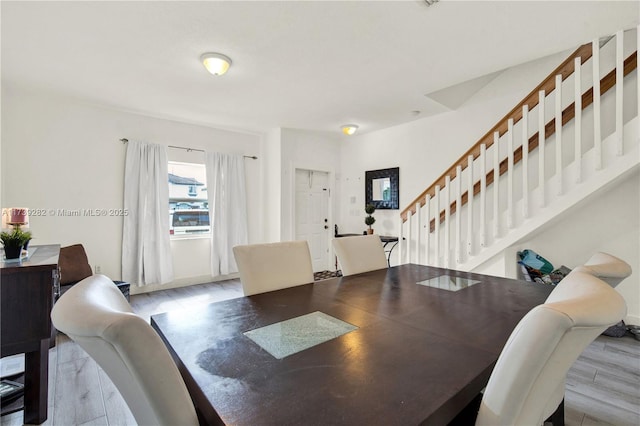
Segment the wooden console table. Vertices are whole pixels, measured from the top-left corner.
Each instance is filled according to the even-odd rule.
[[[24,424],[40,424],[47,420],[48,392],[48,379],[49,347],[52,330],[50,315],[53,303],[53,293],[58,274],[59,245],[30,246],[31,256],[20,261],[0,261],[0,333],[2,337],[0,355],[3,357],[25,352]]]

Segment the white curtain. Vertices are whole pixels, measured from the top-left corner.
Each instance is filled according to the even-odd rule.
[[[207,187],[212,230],[212,236],[211,263],[213,276],[223,275],[238,272],[232,250],[235,245],[247,244],[247,227],[245,178],[244,159],[242,155],[232,155],[206,152]]]
[[[173,271],[170,247],[169,224],[168,163],[166,147],[155,144],[129,141],[127,147],[125,169],[124,208],[129,212],[124,218],[122,252],[122,279],[138,286],[150,284],[162,284],[173,280]]]

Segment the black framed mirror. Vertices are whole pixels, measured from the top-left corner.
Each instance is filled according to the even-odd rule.
[[[365,196],[366,204],[370,204],[374,205],[376,209],[399,209],[399,167],[367,171],[365,173]]]

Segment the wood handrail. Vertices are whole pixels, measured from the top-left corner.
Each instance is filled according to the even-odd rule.
[[[430,194],[433,198],[436,186],[444,187],[445,181],[448,175],[452,180],[456,175],[457,166],[460,165],[463,170],[468,166],[467,162],[468,156],[473,155],[474,160],[480,155],[480,147],[483,143],[488,148],[493,145],[493,134],[498,131],[501,137],[507,130],[509,119],[513,119],[515,125],[522,117],[522,107],[527,104],[531,110],[538,105],[538,92],[543,89],[546,95],[552,93],[555,88],[555,79],[556,75],[562,75],[563,81],[574,72],[574,58],[581,57],[581,63],[585,63],[592,55],[592,44],[588,43],[581,46],[575,51],[564,61],[544,80],[534,89],[515,107],[506,115],[490,130],[467,151],[447,170],[433,183],[422,193],[411,202],[411,204],[402,211],[401,216],[403,222],[407,220],[409,211],[413,215],[416,211],[416,204],[420,201],[420,207],[424,206],[426,202],[426,195]]]
[[[614,69],[600,80],[601,96],[615,86],[616,82],[616,70]],[[631,54],[624,62],[623,73],[625,77],[637,68],[637,51]],[[562,113],[562,127],[570,121],[575,118],[575,102],[565,108]],[[593,103],[593,88],[590,88],[582,94],[582,111]],[[555,118],[549,121],[545,126],[545,141],[555,133]],[[535,132],[529,139],[529,153],[537,148],[539,144],[539,132]],[[499,165],[499,177],[508,172],[508,158],[504,158]],[[522,151],[523,147],[520,146],[514,150],[514,165],[521,161],[523,155]],[[488,186],[492,184],[494,180],[494,171],[492,170],[486,174],[486,185]],[[479,194],[481,185],[480,179],[474,183],[473,190],[473,196]],[[468,190],[461,194],[461,206],[464,206],[468,201]],[[450,214],[454,214],[457,209],[457,202],[455,201],[450,204]],[[429,226],[429,232],[435,231],[435,219],[431,219]],[[445,222],[446,214],[443,209],[440,213],[440,223]]]

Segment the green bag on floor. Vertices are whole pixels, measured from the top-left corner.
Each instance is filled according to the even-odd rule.
[[[550,274],[554,269],[553,265],[543,257],[534,252],[533,250],[526,249],[518,253],[520,258],[520,262],[526,266],[535,269],[539,271],[543,274]]]

